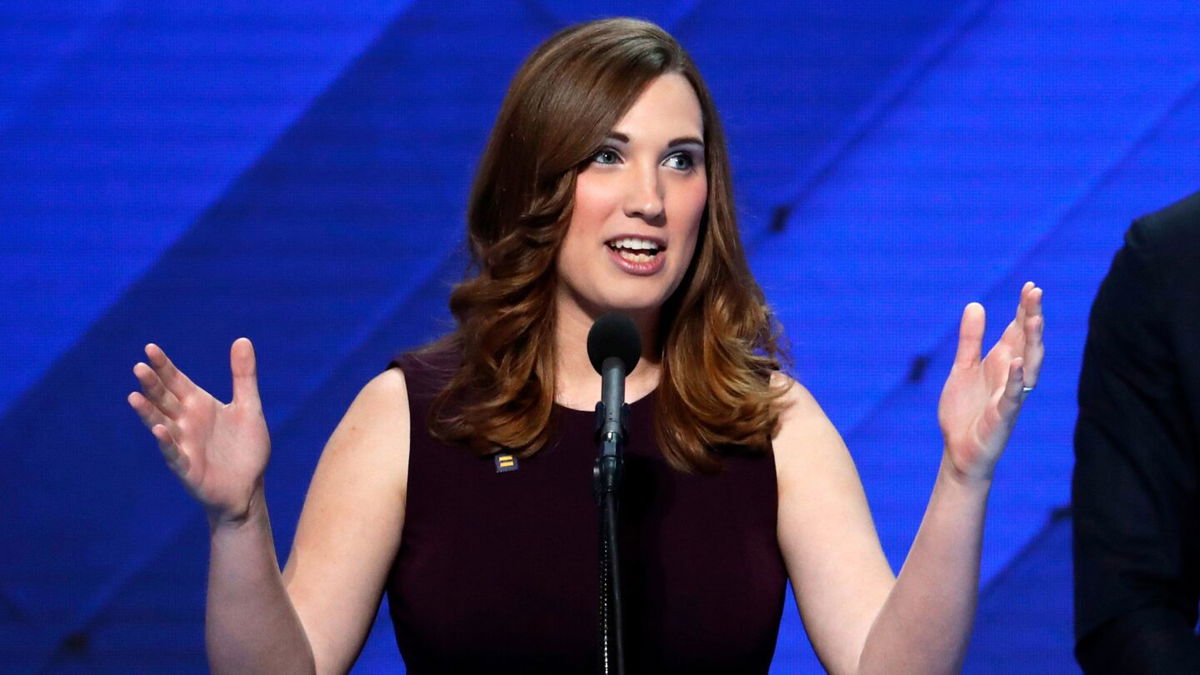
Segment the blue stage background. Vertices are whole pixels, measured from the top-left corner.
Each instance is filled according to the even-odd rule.
[[[0,669],[10,672],[204,671],[203,611],[207,545],[203,516],[164,467],[153,442],[124,402],[143,343],[157,341],[209,391],[228,397],[227,345],[242,334],[255,340],[274,449],[267,490],[281,556],[286,555],[303,495],[322,444],[358,388],[398,350],[422,343],[445,330],[447,288],[461,274],[464,203],[472,172],[510,75],[533,46],[567,22],[627,13],[661,22],[691,50],[717,97],[732,145],[744,236],[753,267],[790,336],[796,371],[845,435],[859,467],[886,551],[898,569],[919,521],[940,455],[935,402],[951,360],[960,308],[977,299],[990,311],[989,342],[1009,318],[1021,282],[1034,278],[1046,289],[1048,355],[1043,377],[998,471],[985,541],[981,606],[966,670],[973,673],[1072,671],[1068,500],[1075,385],[1090,300],[1131,218],[1200,189],[1200,5],[1193,0],[1068,3],[980,0],[788,2],[498,0],[487,2],[261,0],[257,2],[50,1],[0,5],[0,626]],[[773,672],[819,672],[798,618],[788,604]],[[355,672],[400,670],[385,609]]]

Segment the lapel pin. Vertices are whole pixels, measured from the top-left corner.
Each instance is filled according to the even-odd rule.
[[[518,470],[518,462],[516,457],[510,454],[499,454],[494,456],[494,461],[497,473],[502,473]]]

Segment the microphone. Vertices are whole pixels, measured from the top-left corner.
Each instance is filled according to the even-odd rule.
[[[598,318],[588,333],[587,342],[588,356],[593,366],[602,377],[601,397],[597,412],[604,416],[598,420],[598,435],[607,450],[616,443],[623,445],[625,438],[622,410],[624,404],[625,377],[635,369],[641,354],[641,341],[636,327],[630,317],[613,311]]]
[[[599,600],[597,658],[599,673],[625,675],[622,606],[617,508],[622,467],[622,449],[627,439],[625,392],[625,376],[636,368],[641,352],[641,342],[636,326],[628,316],[610,312],[599,318],[590,329],[587,339],[588,356],[593,366],[602,377],[601,399],[596,408],[596,442],[600,449],[593,469],[593,489],[599,508]]]

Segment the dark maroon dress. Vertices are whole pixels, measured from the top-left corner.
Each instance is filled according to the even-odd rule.
[[[405,357],[395,362],[406,374],[412,424],[408,489],[401,546],[386,586],[397,642],[409,673],[595,673],[597,605],[597,509],[591,489],[594,413],[556,407],[552,443],[534,457],[517,461],[515,470],[500,471],[494,458],[477,458],[462,448],[446,446],[430,437],[426,424],[429,403],[456,365],[453,357]],[[728,456],[723,473],[714,476],[688,475],[669,468],[653,439],[653,395],[633,403],[620,507],[621,563],[628,672],[633,673],[766,672],[774,652],[787,577],[776,539],[777,495],[773,458]]]

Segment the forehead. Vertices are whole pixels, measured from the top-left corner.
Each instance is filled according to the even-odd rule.
[[[682,74],[670,73],[655,78],[646,87],[614,128],[615,132],[624,134],[634,140],[639,138],[652,139],[692,136],[702,138],[703,127],[701,105],[689,81]]]

